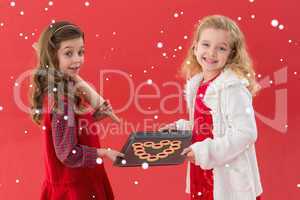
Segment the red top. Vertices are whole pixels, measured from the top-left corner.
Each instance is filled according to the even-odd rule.
[[[194,125],[192,133],[192,143],[200,142],[208,138],[213,138],[212,129],[213,127],[212,116],[210,113],[210,109],[203,103],[203,99],[205,95],[206,90],[212,80],[209,81],[200,85],[197,92],[195,103],[194,118]],[[197,166],[192,163],[190,165],[190,180],[191,199],[196,200],[213,200],[213,177],[212,170],[204,170],[199,166]]]
[[[45,145],[45,180],[42,189],[41,200],[80,200],[87,199],[110,200],[114,199],[111,187],[103,164],[96,164],[97,154],[96,149],[100,147],[99,139],[97,134],[89,133],[89,126],[96,121],[94,119],[91,112],[80,116],[75,114],[71,103],[64,99],[63,106],[64,112],[59,114],[52,111],[52,109],[47,109],[47,107],[51,108],[51,106],[46,106],[47,112],[43,114]]]

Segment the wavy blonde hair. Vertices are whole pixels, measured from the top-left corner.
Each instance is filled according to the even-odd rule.
[[[79,27],[69,22],[61,21],[62,22],[57,22],[47,27],[41,34],[37,45],[35,46],[38,59],[38,64],[32,76],[32,88],[29,92],[29,99],[31,103],[31,116],[34,122],[41,124],[42,115],[43,111],[43,103],[46,97],[53,97],[54,103],[54,111],[62,111],[60,109],[62,97],[66,97],[74,101],[75,105],[79,105],[81,101],[80,94],[71,90],[70,83],[73,79],[71,77],[61,72],[59,68],[59,62],[58,58],[57,53],[60,47],[61,42],[72,39],[80,38],[84,38],[84,34]]]
[[[186,77],[189,78],[197,73],[202,72],[202,66],[198,62],[196,57],[194,51],[195,46],[199,41],[200,36],[204,29],[211,28],[224,30],[229,32],[231,40],[230,43],[231,52],[225,65],[225,68],[229,68],[236,73],[239,77],[247,79],[249,83],[248,89],[254,97],[260,88],[260,87],[255,78],[255,72],[253,68],[252,61],[248,53],[244,35],[235,22],[229,18],[224,16],[218,15],[211,15],[213,16],[208,16],[199,21],[200,22],[196,24],[194,34],[192,39],[192,43],[189,49],[186,57],[181,67],[181,74]]]

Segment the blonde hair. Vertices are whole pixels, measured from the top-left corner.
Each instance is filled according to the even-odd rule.
[[[255,78],[255,72],[253,68],[252,61],[248,53],[244,35],[235,22],[227,17],[218,15],[211,15],[213,16],[208,16],[199,21],[196,25],[195,31],[192,40],[192,44],[189,49],[186,57],[181,67],[181,72],[185,77],[189,78],[197,73],[202,72],[202,66],[198,62],[196,57],[194,53],[194,47],[198,42],[201,34],[204,30],[208,28],[219,29],[224,30],[229,32],[231,40],[230,43],[231,52],[225,65],[225,68],[229,68],[236,73],[239,77],[247,79],[249,83],[248,89],[254,97],[256,93],[260,88],[260,87]]]

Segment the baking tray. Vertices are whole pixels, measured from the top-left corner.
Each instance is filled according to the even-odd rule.
[[[132,133],[128,138],[121,151],[121,152],[125,154],[125,158],[120,158],[118,157],[114,163],[115,166],[124,167],[133,167],[140,166],[146,162],[150,166],[178,165],[184,162],[185,156],[180,155],[184,148],[188,147],[191,142],[191,131],[177,131],[175,132],[140,132]],[[154,161],[149,162],[149,161],[142,159],[135,155],[133,149],[132,144],[137,142],[142,143],[149,141],[156,143],[158,143],[163,140],[168,140],[172,141],[177,140],[181,141],[180,149],[175,150],[175,152],[167,157]],[[169,147],[167,144],[160,149],[154,149],[150,147],[144,147],[146,152],[150,154],[154,155],[161,152]],[[123,159],[126,162],[122,162]]]

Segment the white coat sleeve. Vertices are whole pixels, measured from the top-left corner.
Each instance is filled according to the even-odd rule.
[[[225,130],[226,131],[223,137],[217,137],[213,139],[208,138],[201,142],[194,143],[191,147],[195,155],[195,164],[200,166],[204,169],[211,169],[219,166],[223,166],[234,159],[247,149],[247,147],[255,142],[257,138],[257,131],[254,113],[252,105],[252,96],[244,86],[240,85],[236,85],[226,88],[227,95],[221,98],[228,98],[226,101],[227,119],[222,120],[226,120],[229,125]]]
[[[192,124],[191,121],[183,119],[178,119],[180,120],[175,121],[177,131],[178,130],[192,130],[193,126],[192,128]]]

